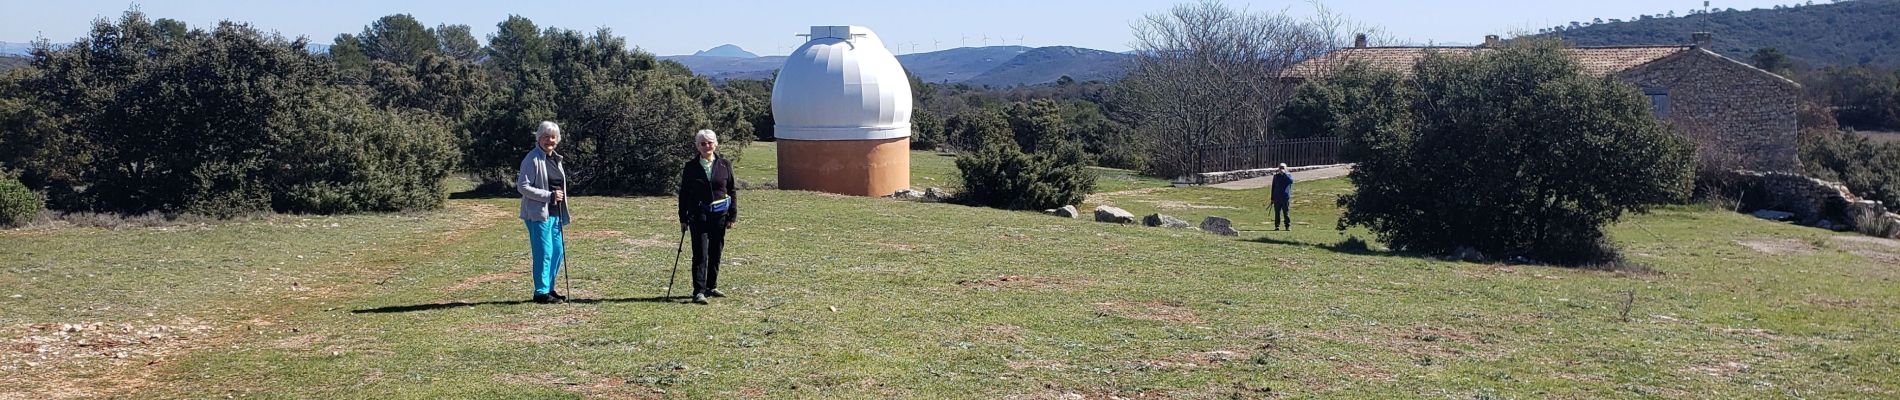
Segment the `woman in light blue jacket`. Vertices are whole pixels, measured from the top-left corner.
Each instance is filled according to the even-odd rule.
[[[567,205],[567,178],[561,162],[563,157],[554,151],[562,139],[559,125],[543,120],[536,131],[536,146],[522,160],[516,180],[516,187],[521,194],[520,217],[527,227],[532,257],[533,301],[542,304],[565,302],[565,296],[553,290],[553,284],[564,259],[563,229],[570,221]]]

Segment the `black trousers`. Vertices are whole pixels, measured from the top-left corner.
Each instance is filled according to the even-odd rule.
[[[695,222],[689,224],[693,251],[692,265],[693,294],[701,294],[717,287],[717,278],[726,230],[723,222],[713,221]]]
[[[1290,210],[1289,201],[1279,201],[1277,200],[1272,202],[1274,223],[1276,229],[1282,226],[1283,221],[1286,228],[1290,229],[1292,224],[1290,218]]]

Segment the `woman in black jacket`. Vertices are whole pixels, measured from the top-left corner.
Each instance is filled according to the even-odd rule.
[[[692,238],[692,273],[693,287],[692,302],[707,304],[707,297],[725,297],[717,288],[719,264],[726,231],[732,227],[737,217],[737,192],[730,161],[715,156],[718,143],[716,133],[711,130],[699,130],[693,139],[699,156],[682,164],[678,197],[678,208],[682,231],[690,231]]]

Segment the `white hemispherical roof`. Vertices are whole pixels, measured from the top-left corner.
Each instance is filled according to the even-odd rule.
[[[772,96],[772,111],[776,122],[774,137],[799,140],[870,140],[909,137],[913,103],[909,81],[901,65],[871,30],[860,26],[812,26],[809,40],[788,56],[777,77]]]

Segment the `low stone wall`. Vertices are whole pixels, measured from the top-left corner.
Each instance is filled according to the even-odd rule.
[[[1214,184],[1270,176],[1277,172],[1277,168],[1265,168],[1263,169],[1255,169],[1202,173],[1196,175],[1206,184]],[[1328,165],[1300,166],[1292,166],[1288,168],[1288,172],[1296,172],[1344,166],[1349,164],[1332,164]]]
[[[1880,202],[1862,199],[1850,192],[1844,185],[1792,173],[1781,172],[1732,171],[1730,178],[1741,203],[1742,211],[1771,210],[1788,212],[1794,214],[1794,219],[1798,224],[1841,230],[1856,229],[1855,225],[1865,217],[1880,218],[1900,222],[1900,215],[1887,212]]]

